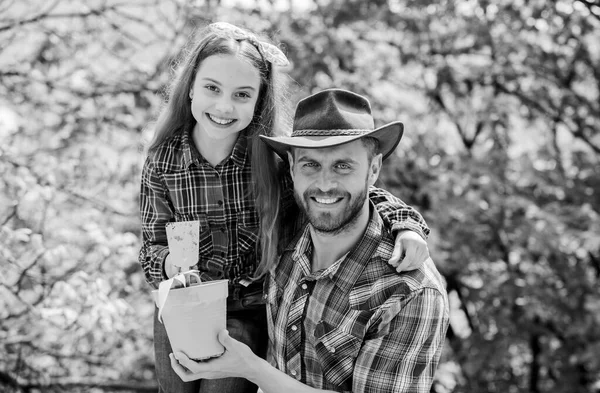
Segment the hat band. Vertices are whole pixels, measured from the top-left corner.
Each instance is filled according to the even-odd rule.
[[[361,135],[374,130],[367,129],[330,129],[326,130],[308,129],[303,130],[297,130],[293,131],[292,136],[342,136]]]

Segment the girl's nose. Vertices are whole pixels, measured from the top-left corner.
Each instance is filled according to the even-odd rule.
[[[223,113],[229,113],[233,111],[233,105],[230,99],[226,97],[222,97],[215,105],[215,109]]]

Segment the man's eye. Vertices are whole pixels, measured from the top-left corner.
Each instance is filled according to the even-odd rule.
[[[337,168],[343,170],[347,170],[351,169],[351,166],[347,164],[336,164]]]
[[[318,164],[313,162],[308,162],[303,164],[303,167],[310,168],[314,168],[318,167]]]

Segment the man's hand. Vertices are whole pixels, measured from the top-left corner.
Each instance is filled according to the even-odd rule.
[[[184,354],[180,352],[170,355],[172,368],[183,381],[187,382],[199,379],[217,379],[231,377],[239,377],[247,379],[257,385],[261,392],[270,393],[290,392],[299,393],[335,393],[334,391],[314,389],[285,374],[254,354],[248,346],[230,337],[228,331],[224,330],[219,333],[218,338],[221,343],[226,349],[224,354],[217,358],[198,362],[191,360]]]
[[[388,263],[399,272],[412,270],[420,268],[429,256],[429,252],[426,241],[419,235],[415,232],[409,230],[405,230],[399,232],[395,240],[395,246],[391,257]]]
[[[248,378],[253,367],[256,366],[261,359],[253,353],[251,349],[246,345],[230,337],[227,330],[223,330],[217,335],[220,342],[225,348],[225,353],[219,357],[199,362],[191,360],[183,352],[178,352],[169,355],[171,360],[171,366],[178,376],[185,382],[201,379],[217,379],[231,377],[237,377]]]

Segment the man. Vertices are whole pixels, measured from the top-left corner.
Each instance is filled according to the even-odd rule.
[[[441,352],[448,323],[448,302],[443,280],[430,259],[419,269],[398,274],[387,262],[394,248],[394,237],[383,227],[381,219],[367,198],[368,189],[378,178],[383,160],[395,149],[403,134],[403,123],[395,122],[375,129],[368,100],[358,95],[338,88],[320,92],[301,101],[298,105],[291,137],[263,137],[264,141],[279,154],[289,160],[296,199],[309,221],[282,254],[279,263],[271,273],[266,285],[269,332],[274,367],[251,352],[247,346],[231,338],[225,330],[218,336],[226,351],[222,357],[205,362],[194,362],[181,353],[172,355],[172,367],[183,380],[222,378],[232,376],[244,377],[258,385],[265,393],[331,391],[376,392],[429,392]]]

